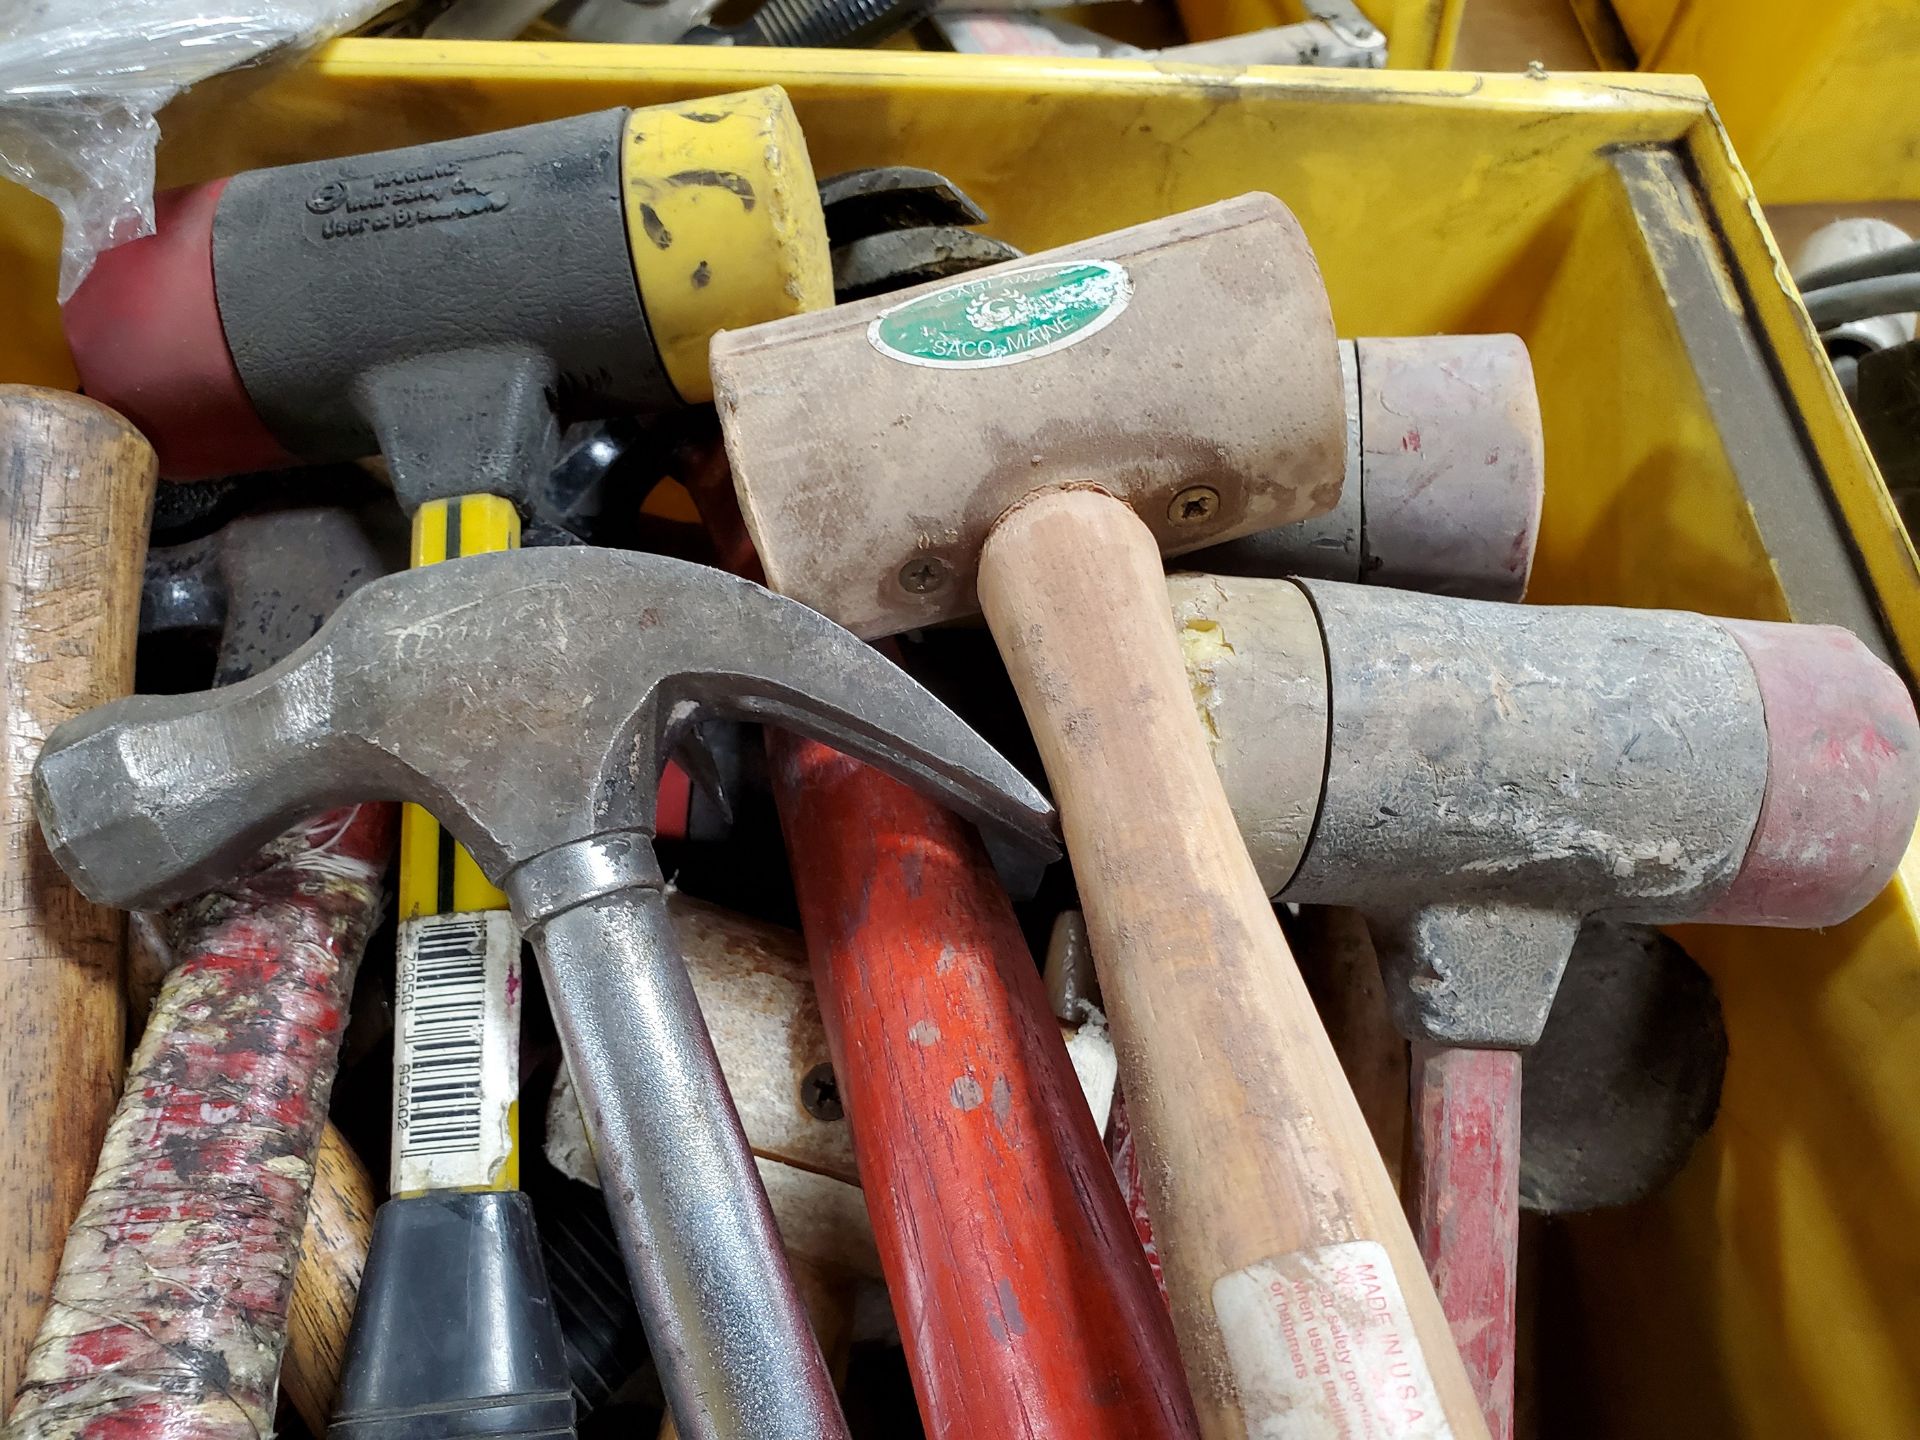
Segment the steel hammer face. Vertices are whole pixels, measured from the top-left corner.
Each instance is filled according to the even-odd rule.
[[[140,696],[90,713],[51,735],[35,769],[36,802],[51,849],[86,895],[121,907],[152,908],[204,888],[296,816],[326,805],[373,799],[415,800],[439,816],[496,884],[544,853],[601,835],[650,835],[658,763],[682,727],[711,712],[783,725],[819,738],[937,795],[970,818],[1046,846],[1052,811],[1030,784],[938,702],[867,646],[812,611],[724,573],[664,558],[583,548],[483,555],[385,578],[358,591],[308,644],[258,678],[200,696]]]

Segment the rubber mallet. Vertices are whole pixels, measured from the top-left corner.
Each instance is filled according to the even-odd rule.
[[[1511,1426],[1520,1053],[1540,1035],[1576,934],[1586,919],[1803,926],[1837,925],[1871,902],[1895,871],[1920,811],[1920,728],[1903,682],[1846,630],[1597,607],[1515,607],[1340,584],[1183,575],[1168,581],[1213,754],[1267,889],[1278,901],[1354,905],[1367,913],[1395,1023],[1414,1045],[1414,1144],[1409,1206],[1496,1431]]]
[[[124,1063],[123,918],[74,894],[36,837],[22,765],[56,724],[131,689],[146,524],[154,489],[154,454],[134,428],[100,404],[63,392],[0,385],[0,489],[9,558],[0,581],[0,625],[7,642],[0,661],[9,780],[0,819],[5,838],[0,904],[5,916],[0,1001],[6,1039],[0,1050],[0,1162],[7,1197],[0,1219],[0,1408],[10,1406],[51,1293],[63,1240],[81,1205],[119,1089]]]
[[[1277,200],[1254,194],[975,274],[964,281],[721,335],[713,343],[715,391],[743,511],[771,584],[871,637],[984,609],[1032,725],[1060,808],[1124,1076],[1143,1141],[1175,1328],[1203,1432],[1235,1436],[1289,1419],[1304,1435],[1402,1423],[1409,1409],[1440,1417],[1461,1437],[1484,1433],[1472,1392],[1399,1206],[1236,830],[1192,703],[1165,597],[1160,551],[1198,548],[1322,512],[1336,501],[1344,463],[1344,403],[1329,303],[1303,234]],[[1294,1370],[1285,1336],[1294,1293],[1380,1307],[1376,1323],[1355,1334],[1357,1386],[1330,1394]]]
[[[1325,578],[1488,600],[1519,600],[1531,572],[1543,499],[1544,443],[1533,371],[1524,342],[1514,335],[1439,335],[1341,341],[1342,374],[1347,396],[1347,462],[1339,503],[1325,515],[1251,535],[1184,556],[1181,567],[1219,574]]]

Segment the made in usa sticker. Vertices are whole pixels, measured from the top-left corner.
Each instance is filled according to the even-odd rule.
[[[1212,1297],[1251,1440],[1323,1440],[1454,1440],[1385,1248],[1376,1242],[1356,1241],[1273,1257],[1216,1281]]]

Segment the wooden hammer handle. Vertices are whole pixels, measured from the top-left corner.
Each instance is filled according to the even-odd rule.
[[[1149,1203],[1189,1381],[1207,1436],[1354,1434],[1483,1438],[1486,1428],[1398,1201],[1241,840],[1192,702],[1154,537],[1128,507],[1092,486],[1045,491],[1006,512],[985,542],[978,581],[984,612],[1002,650],[1055,792],[1143,1155]],[[1350,1353],[1352,1381],[1324,1387],[1311,1369],[1317,1348]]]
[[[4,686],[4,790],[0,792],[0,1084],[0,1353],[0,1411],[10,1405],[51,1292],[64,1238],[92,1179],[95,1156],[120,1088],[126,1032],[121,984],[124,916],[81,899],[47,853],[32,812],[29,770],[47,733],[61,721],[130,691],[148,518],[157,468],[151,447],[129,423],[103,406],[70,393],[0,385],[0,518],[4,518],[6,552],[0,574],[0,680]]]
[[[323,1129],[315,1155],[314,1176],[288,1314],[288,1341],[280,1372],[280,1386],[312,1436],[326,1436],[345,1355],[346,1341],[371,1239],[376,1199],[369,1171],[330,1121]]]

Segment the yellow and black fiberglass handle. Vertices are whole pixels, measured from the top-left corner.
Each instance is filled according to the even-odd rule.
[[[517,547],[528,488],[543,479],[562,422],[586,412],[644,412],[711,400],[706,351],[712,333],[832,303],[825,228],[806,147],[784,93],[772,88],[662,107],[604,114],[353,162],[350,196],[435,185],[450,228],[468,224],[462,208],[504,215],[520,201],[554,214],[556,190],[582,215],[552,227],[553,242],[573,269],[546,279],[557,321],[522,322],[547,348],[481,356],[443,349],[408,363],[386,402],[357,402],[394,474],[397,493],[414,504],[412,563],[419,566]],[[401,1440],[570,1434],[574,1414],[563,1350],[527,1200],[517,1192],[520,944],[503,896],[427,811],[403,810],[397,971],[392,1197],[378,1212],[331,1433],[334,1440]],[[490,189],[490,152],[519,137],[534,137],[513,162],[514,184]],[[580,227],[606,232],[617,221],[618,250],[580,240]],[[393,206],[356,211],[344,200],[339,211],[397,221]],[[528,383],[559,399],[541,415]],[[511,436],[497,433],[499,414],[523,417]],[[556,264],[556,255],[525,254],[527,267]],[[456,414],[430,413],[451,395]],[[403,230],[442,223],[419,217]]]

